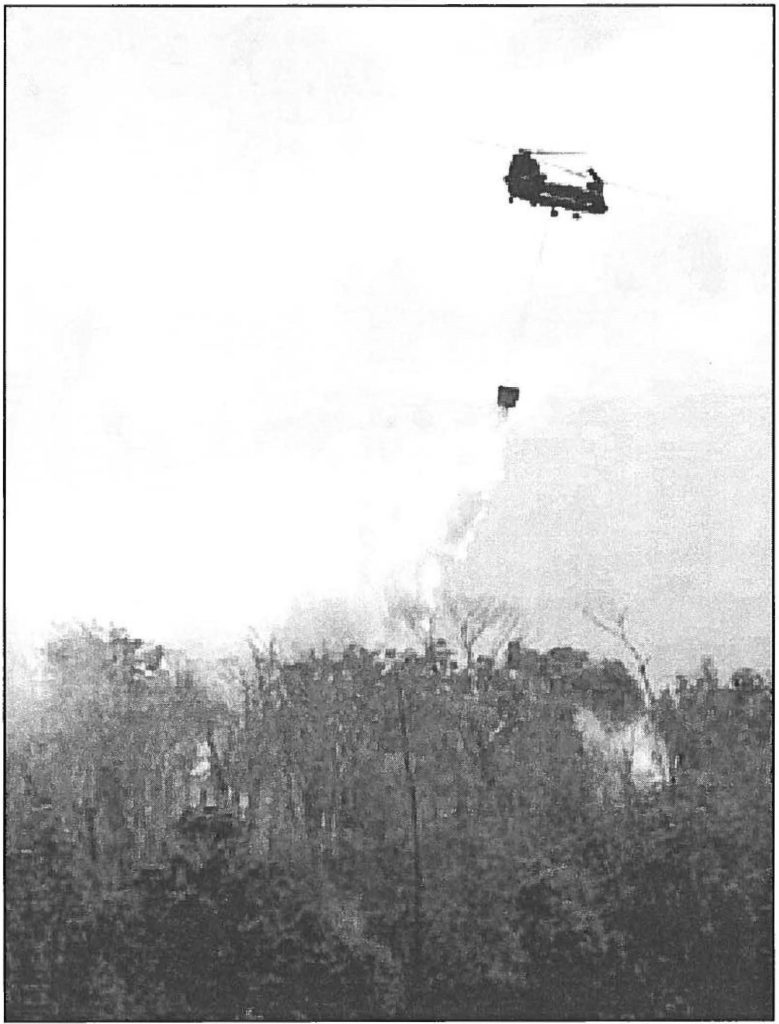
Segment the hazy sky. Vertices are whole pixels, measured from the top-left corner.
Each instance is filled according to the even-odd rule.
[[[503,473],[468,559],[474,586],[517,595],[526,606],[537,643],[575,642],[607,651],[581,617],[583,602],[624,605],[664,672],[710,651],[727,663],[767,663],[770,643],[771,9],[28,9],[8,11],[8,628],[20,636],[66,617],[111,619],[147,637],[223,636],[282,617],[291,601],[325,594],[364,596],[415,562],[442,534],[458,493],[495,481],[493,419],[497,384],[518,384],[523,396],[512,415]],[[594,165],[606,180],[607,215],[574,220],[508,202],[502,178],[517,146],[584,151],[583,157],[548,158],[570,167]]]

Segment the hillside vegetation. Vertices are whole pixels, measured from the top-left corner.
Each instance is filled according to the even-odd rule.
[[[678,695],[646,698],[621,661],[596,661],[570,647],[542,653],[514,645],[503,664],[483,659],[460,671],[413,652],[390,652],[379,658],[357,647],[288,664],[257,648],[210,665],[139,643],[120,631],[85,630],[60,637],[48,650],[47,698],[31,725],[9,720],[6,759],[6,1019],[363,1020],[367,1019],[768,1018],[773,1016],[772,695],[760,675],[743,669],[724,687],[707,661],[697,679],[681,680]],[[654,784],[638,784],[629,759],[584,743],[578,724],[583,708],[597,717],[606,735],[642,719],[668,762]]]

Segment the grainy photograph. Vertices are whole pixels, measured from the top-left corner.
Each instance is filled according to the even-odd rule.
[[[5,12],[5,1020],[16,1021],[772,1020],[774,1014],[772,529],[774,7],[768,5],[679,7],[9,6]]]

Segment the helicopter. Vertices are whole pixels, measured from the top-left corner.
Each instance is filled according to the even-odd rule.
[[[571,210],[574,219],[579,220],[582,213],[603,214],[608,210],[604,200],[604,181],[593,168],[588,169],[589,180],[582,186],[572,185],[548,181],[547,175],[542,172],[535,155],[567,155],[562,151],[552,151],[519,149],[512,157],[508,173],[504,178],[509,194],[509,202],[519,199],[527,201],[533,206],[547,206],[551,208],[551,217],[557,217],[560,209]],[[578,176],[586,177],[578,172],[571,172]]]

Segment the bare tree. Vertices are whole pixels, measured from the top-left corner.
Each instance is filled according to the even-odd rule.
[[[512,602],[489,595],[470,595],[457,591],[450,591],[444,594],[442,603],[444,612],[459,631],[460,640],[466,653],[468,669],[472,667],[475,645],[480,642],[486,643],[490,655],[496,658],[505,646],[515,635],[524,621],[524,613]]]
[[[636,664],[642,690],[642,697],[647,708],[650,703],[650,687],[647,668],[651,657],[642,653],[628,637],[626,626],[626,609],[617,614],[614,620],[610,622],[598,616],[587,608],[583,608],[583,614],[598,628],[619,640],[632,656]]]
[[[249,629],[246,639],[247,645],[249,646],[254,664],[257,671],[258,675],[262,675],[266,670],[268,663],[268,653],[262,647],[260,637],[256,630],[253,627]],[[271,638],[270,651],[272,651],[273,640]]]
[[[427,605],[412,596],[400,593],[393,596],[388,603],[387,619],[389,623],[401,625],[426,647],[432,642],[435,625],[435,614]]]

